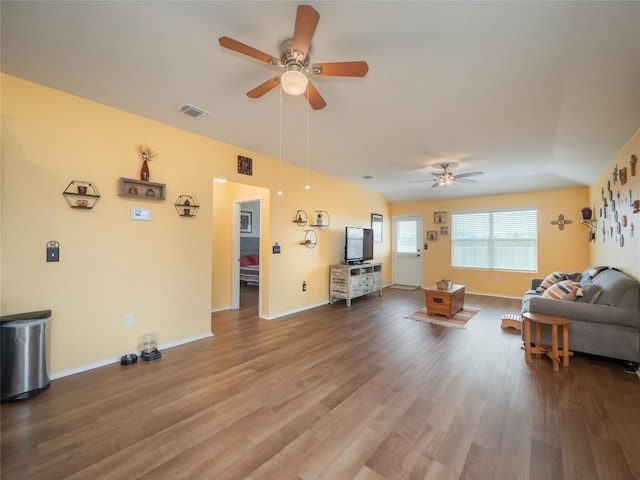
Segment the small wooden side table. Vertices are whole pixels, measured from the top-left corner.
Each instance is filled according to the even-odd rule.
[[[524,345],[522,348],[525,352],[525,358],[527,363],[531,363],[531,354],[545,354],[552,360],[554,372],[559,372],[559,367],[560,357],[562,357],[564,367],[569,367],[569,357],[574,354],[569,349],[569,326],[571,321],[563,317],[546,314],[531,312],[525,312],[523,315]],[[552,345],[550,346],[541,344],[541,331],[542,325],[551,325]],[[563,345],[561,350],[558,346],[558,329],[559,325],[562,329],[562,333]],[[535,345],[531,345],[531,323],[535,324]]]
[[[443,315],[450,318],[457,312],[464,308],[464,303],[465,285],[457,285],[453,284],[450,289],[438,289],[437,286],[425,288],[425,297],[427,312],[429,314],[436,314]]]

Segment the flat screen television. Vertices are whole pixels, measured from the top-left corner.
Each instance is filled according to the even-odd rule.
[[[345,253],[344,262],[347,264],[360,264],[365,261],[373,259],[373,230],[368,228],[352,227],[345,227]]]

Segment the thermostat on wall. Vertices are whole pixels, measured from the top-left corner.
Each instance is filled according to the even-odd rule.
[[[149,221],[151,217],[151,213],[150,210],[146,209],[136,208],[132,208],[131,211],[131,218],[132,220],[136,220]]]

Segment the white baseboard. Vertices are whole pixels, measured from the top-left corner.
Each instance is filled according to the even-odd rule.
[[[470,294],[474,295],[491,297],[498,298],[502,298],[518,300],[522,300],[522,296],[514,296],[499,294],[492,294],[484,292],[479,292],[465,291],[465,294]]]
[[[324,301],[315,304],[309,305],[296,309],[284,312],[282,312],[272,316],[261,316],[261,318],[268,320],[272,320],[283,317],[289,315],[305,311],[314,308],[325,305],[329,303],[328,301]]]
[[[211,313],[214,313],[222,311],[228,310],[232,309],[231,308],[230,304],[229,306],[218,307],[214,308],[211,309]]]
[[[100,361],[66,370],[59,372],[54,372],[49,375],[50,379],[53,380],[98,368],[120,362],[121,357],[119,355],[118,357],[105,359]],[[214,336],[214,334],[210,332],[202,334],[159,345],[158,348],[162,350],[189,343]]]

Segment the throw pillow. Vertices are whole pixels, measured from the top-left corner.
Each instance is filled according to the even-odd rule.
[[[579,302],[596,304],[599,297],[602,292],[602,290],[599,286],[589,282],[590,283],[582,283],[583,295],[576,300]]]
[[[248,256],[241,256],[240,259],[240,266],[242,267],[246,267],[251,265],[251,263]]]
[[[540,285],[536,290],[540,294],[553,285],[568,278],[566,273],[556,271],[546,276]]]
[[[259,254],[249,255],[249,259],[252,265],[259,265]]]
[[[562,300],[575,301],[578,296],[582,296],[583,292],[580,284],[571,280],[565,280],[556,283],[548,288],[543,292],[542,297],[553,299],[558,299]]]

